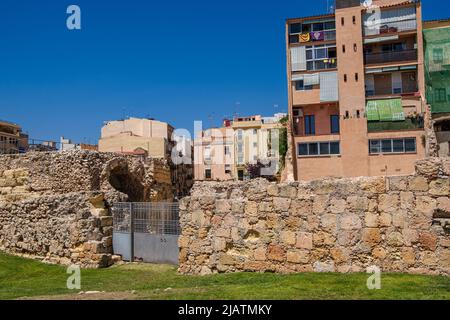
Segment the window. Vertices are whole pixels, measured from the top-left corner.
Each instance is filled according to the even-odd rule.
[[[211,160],[211,147],[207,146],[209,147],[205,147],[204,156],[205,160],[207,161]]]
[[[324,142],[302,143],[298,143],[298,156],[319,156],[340,155],[340,141],[332,141],[330,142]]]
[[[205,179],[212,179],[212,174],[211,169],[205,169]]]
[[[238,164],[243,164],[244,162],[244,160],[243,155],[239,155],[238,158]]]
[[[224,153],[225,155],[229,155],[230,153],[230,147],[228,146],[224,146]]]
[[[359,74],[357,73],[355,73],[355,81],[358,82],[359,78]]]
[[[306,46],[306,58],[307,70],[311,71],[312,70],[332,69],[337,67],[337,63],[336,44],[325,44],[327,45]]]
[[[331,115],[330,117],[330,121],[331,133],[334,134],[339,134],[340,130],[340,125],[339,121],[340,121],[339,115]]]
[[[357,52],[357,45],[355,42],[354,47],[354,52]]]
[[[237,149],[238,153],[242,153],[243,151],[243,145],[244,144],[240,143],[237,145]]]
[[[344,53],[346,52],[346,48],[344,44],[342,47],[343,54]]]
[[[347,82],[347,76],[348,75],[344,74],[344,82]]]
[[[238,131],[237,129],[237,136],[238,140],[242,140],[243,136],[243,130],[239,129]]]
[[[433,62],[437,64],[442,64],[443,62],[444,57],[443,52],[443,48],[436,48],[434,49],[433,50]]]
[[[416,153],[416,138],[395,138],[397,139],[392,139],[370,140],[369,143],[369,154],[400,153]]]
[[[353,24],[356,24],[356,16],[353,16],[352,21],[353,19]]]
[[[386,53],[387,52],[397,52],[404,51],[406,48],[406,44],[404,43],[392,43],[390,44],[384,44],[382,47],[382,51]]]
[[[341,25],[344,26],[345,25],[345,21],[343,16],[341,19]]]
[[[416,151],[416,139],[414,138],[404,139],[405,143],[405,152],[410,152],[415,153]]]
[[[231,174],[231,165],[225,165],[225,174]]]
[[[446,102],[446,89],[444,88],[438,88],[434,89],[434,102],[440,103],[445,102]]]
[[[315,135],[315,116],[313,115],[307,115],[304,117],[305,127],[305,134],[308,135]]]
[[[290,34],[297,34],[302,32],[302,24],[300,23],[294,23],[290,25]]]
[[[336,28],[335,21],[333,20],[329,20],[327,21],[309,23],[306,21],[303,23],[294,23],[290,24],[289,28],[289,32],[291,35],[295,34],[308,33],[318,31],[324,31],[335,30]]]
[[[253,145],[254,148],[257,148],[258,147],[258,143],[256,142],[254,142]]]
[[[297,80],[299,81],[295,81],[295,87],[296,91],[303,91],[312,90],[313,88],[313,86],[311,85],[304,85],[304,80]]]

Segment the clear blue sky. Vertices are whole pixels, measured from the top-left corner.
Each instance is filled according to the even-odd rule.
[[[77,141],[97,142],[102,122],[128,116],[150,116],[193,131],[193,120],[203,120],[207,126],[219,124],[224,115],[230,116],[236,111],[242,115],[259,113],[267,115],[287,110],[284,25],[285,18],[325,13],[327,0],[282,0],[274,1],[238,0],[219,1],[207,0],[174,0],[170,1],[134,0],[0,0],[0,118],[21,124],[30,137],[57,140],[61,134]],[[424,19],[446,18],[450,16],[450,1],[424,0]],[[71,4],[80,5],[82,12],[82,31],[69,31],[66,27],[66,7]]]

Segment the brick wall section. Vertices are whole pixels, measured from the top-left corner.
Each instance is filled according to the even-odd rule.
[[[450,274],[450,204],[449,191],[450,159],[431,158],[417,163],[415,176],[342,179],[335,179],[277,185],[269,183],[262,179],[248,182],[208,182],[196,183],[190,196],[180,203],[182,232],[180,239],[180,272],[187,274],[206,274],[224,272],[249,271],[290,273],[297,272],[364,272],[366,267],[373,265],[379,266],[384,272],[401,272],[427,274]]]

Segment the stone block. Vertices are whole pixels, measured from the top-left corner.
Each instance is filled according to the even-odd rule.
[[[312,249],[313,247],[313,237],[312,233],[299,232],[297,238],[296,246],[297,248],[306,249]]]
[[[345,212],[347,207],[347,202],[343,199],[331,199],[330,202],[329,209],[331,213],[338,214]]]
[[[430,251],[435,251],[437,246],[437,237],[435,234],[428,232],[422,232],[420,233],[419,234],[419,242],[422,248],[423,248]]]
[[[408,190],[412,191],[421,192],[425,192],[429,190],[428,180],[421,176],[416,176],[409,179]]]
[[[284,249],[281,246],[277,245],[269,245],[268,249],[267,250],[267,257],[269,260],[273,260],[281,262],[286,260],[286,253]]]
[[[358,215],[354,214],[345,214],[340,216],[339,217],[338,221],[339,219],[340,227],[344,230],[353,230],[360,229],[362,226],[361,220]]]
[[[253,201],[248,201],[245,206],[245,214],[247,215],[256,216],[258,213],[258,203]]]
[[[362,232],[362,241],[366,244],[371,247],[375,247],[376,246],[380,243],[382,239],[381,236],[380,229],[376,228],[364,228]]]
[[[279,192],[278,196],[281,197],[283,197],[293,199],[297,198],[297,188],[294,187],[289,185],[283,185],[279,187]]]
[[[101,227],[109,227],[113,225],[113,217],[109,216],[105,216],[107,217],[100,217],[100,223]]]
[[[331,273],[336,271],[334,262],[320,262],[318,261],[313,264],[314,271],[318,273]]]
[[[287,245],[295,245],[296,243],[296,233],[291,231],[282,231],[280,235],[280,241]]]
[[[300,200],[293,200],[291,204],[290,213],[296,216],[307,216],[312,214],[313,213],[312,208],[312,202],[309,200],[302,199]]]
[[[257,261],[264,261],[266,260],[266,256],[267,250],[265,247],[258,247],[258,248],[254,250],[254,259]]]
[[[399,203],[399,199],[398,195],[394,194],[383,194],[379,196],[379,205],[378,207],[380,211],[385,212],[392,212],[397,210],[398,208]]]
[[[279,212],[285,212],[289,211],[289,210],[291,203],[292,200],[289,198],[274,197],[273,200],[274,209]]]
[[[230,212],[231,210],[231,205],[229,201],[227,200],[216,200],[216,201],[215,205],[216,213],[221,214],[225,214]]]
[[[287,262],[289,262],[297,264],[305,264],[309,263],[310,258],[310,254],[308,251],[304,250],[291,250],[287,252]]]
[[[368,212],[368,213],[365,214],[365,226],[371,228],[375,228],[379,226],[378,220],[379,222],[379,216],[376,214]]]
[[[279,195],[279,189],[278,185],[274,184],[269,184],[271,185],[268,185],[267,189],[267,193],[269,196],[276,197]]]
[[[429,193],[434,196],[449,196],[450,192],[450,181],[448,178],[442,179],[444,178],[440,178],[435,180],[430,183],[430,188]]]

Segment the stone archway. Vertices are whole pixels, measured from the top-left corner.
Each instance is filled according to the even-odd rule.
[[[103,184],[106,189],[113,189],[119,192],[128,196],[128,201],[133,202],[143,202],[145,197],[145,189],[142,182],[141,176],[137,173],[130,169],[129,163],[124,159],[112,159],[107,165],[104,169],[102,175]]]

